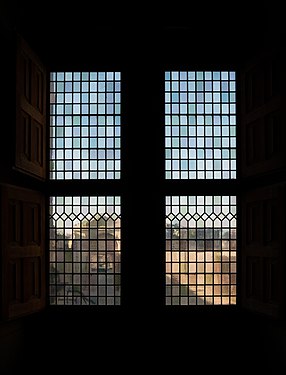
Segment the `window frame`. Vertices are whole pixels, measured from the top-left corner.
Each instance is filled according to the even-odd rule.
[[[141,72],[140,91],[138,87],[138,73],[136,68],[114,67],[107,69],[101,66],[94,66],[90,69],[67,69],[62,67],[54,67],[49,71],[121,71],[121,180],[55,180],[47,179],[47,196],[66,195],[119,195],[121,199],[121,244],[122,249],[121,260],[121,309],[139,308],[145,311],[156,308],[167,308],[171,310],[180,306],[165,306],[165,196],[194,195],[236,195],[237,202],[237,303],[233,305],[205,305],[183,306],[189,309],[236,309],[240,304],[240,262],[241,230],[240,215],[241,197],[240,158],[239,113],[240,106],[239,97],[239,76],[237,67],[230,64],[211,65],[206,68],[203,64],[177,64],[173,66],[162,64],[148,65],[145,72]],[[165,180],[165,100],[164,95],[165,71],[198,70],[202,71],[209,70],[231,70],[236,72],[236,105],[237,131],[236,135],[237,165],[237,174],[236,179],[217,180],[213,179],[203,180]],[[141,276],[146,274],[146,262],[138,254],[148,248],[148,242],[140,236],[143,242],[138,244],[138,225],[134,219],[139,217],[138,212],[152,212],[152,219],[157,230],[147,231],[152,239],[152,250],[160,249],[152,252],[153,262],[149,258],[148,267],[148,278]],[[83,308],[111,308],[114,306],[79,306]],[[144,112],[146,97],[148,97],[148,116]],[[49,293],[47,293],[47,306],[61,309],[62,306],[50,306],[49,301]],[[138,136],[139,127],[144,128],[144,132]],[[50,148],[47,146],[47,160],[49,161]],[[47,138],[49,141],[49,122],[47,128]],[[133,247],[138,247],[139,251],[132,251]],[[149,118],[153,120],[149,122],[145,120]],[[47,271],[47,281],[49,276],[49,271]],[[142,187],[144,193],[140,195]],[[138,113],[143,116],[138,117]]]

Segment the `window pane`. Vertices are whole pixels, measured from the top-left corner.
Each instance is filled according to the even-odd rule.
[[[166,305],[225,305],[236,304],[236,196],[166,196],[166,259]]]
[[[235,72],[231,71],[205,72],[186,71],[184,72],[165,72],[165,79],[165,163],[166,179],[236,179],[236,111]]]
[[[121,76],[119,72],[66,72],[64,73],[51,73],[50,78],[51,82],[50,89],[50,179],[120,179],[120,155],[121,97]]]
[[[120,288],[121,262],[121,215],[120,196],[93,196],[69,197],[58,196],[50,198],[50,227],[49,231],[50,239],[50,304],[55,305],[119,305],[121,292]]]

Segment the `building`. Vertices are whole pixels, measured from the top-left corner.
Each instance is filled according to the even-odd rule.
[[[121,237],[120,224],[120,218],[114,221],[111,219],[107,219],[102,225],[98,225],[99,222],[94,219],[89,222],[85,222],[77,225],[73,230],[72,250],[80,257],[80,261],[88,264],[90,268],[90,272],[97,272],[99,269],[104,270],[114,270],[120,268]]]

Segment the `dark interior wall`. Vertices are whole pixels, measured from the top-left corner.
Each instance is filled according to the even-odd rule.
[[[285,357],[286,345],[285,341],[286,329],[279,322],[266,319],[262,316],[243,313],[228,314],[182,311],[152,314],[152,320],[147,314],[127,319],[121,314],[103,310],[97,313],[87,312],[83,315],[68,311],[62,313],[38,314],[27,317],[21,321],[7,323],[1,331],[0,350],[0,371],[20,370],[30,374],[39,373],[39,368],[45,371],[57,372],[62,371],[113,371],[136,372],[165,371],[169,372],[218,371],[223,374],[236,373],[282,374],[286,367]]]
[[[130,69],[134,72],[155,67],[160,69],[193,65],[205,68],[232,65],[239,68],[248,60],[283,43],[283,24],[280,11],[272,1],[239,1],[230,5],[219,6],[218,2],[199,3],[165,5],[157,9],[151,6],[137,4],[126,6],[119,3],[114,6],[106,2],[100,5],[89,2],[59,7],[55,1],[26,2],[12,1],[2,3],[1,18],[2,33],[6,35],[15,31],[20,32],[51,70],[102,69]],[[189,316],[184,313],[160,315],[152,318],[135,316],[128,323],[120,313],[115,323],[113,315],[104,310],[99,319],[102,324],[98,325],[93,316],[84,315],[85,322],[80,314],[68,315],[64,313],[33,316],[1,326],[1,363],[10,366],[15,366],[18,356],[28,358],[32,349],[40,361],[46,361],[53,368],[51,361],[55,353],[61,364],[71,368],[73,353],[79,354],[76,363],[81,369],[87,367],[94,357],[96,364],[103,358],[108,363],[106,348],[115,343],[108,353],[120,363],[117,368],[130,368],[129,362],[131,356],[147,370],[152,366],[152,359],[159,366],[165,365],[168,357],[170,366],[187,369],[190,362],[197,358],[202,369],[220,367],[218,363],[221,359],[232,360],[231,368],[258,370],[285,368],[285,325],[255,315],[235,314],[226,316],[193,314]],[[204,360],[204,354],[208,354],[211,360],[207,365]],[[45,349],[45,342],[51,342],[50,347]],[[163,349],[163,355],[158,355],[158,348]],[[122,347],[123,336],[128,344]],[[85,359],[84,364],[80,365],[80,359]],[[28,341],[31,349],[25,347]],[[86,344],[90,338],[92,344]]]
[[[175,63],[196,64],[231,63],[236,64],[256,53],[264,46],[268,35],[280,32],[279,27],[273,19],[278,11],[268,1],[242,1],[226,4],[222,1],[182,2],[156,7],[150,2],[138,3],[132,6],[127,2],[118,2],[114,3],[84,1],[74,6],[53,1],[34,2],[30,1],[21,2],[13,0],[2,4],[6,24],[21,32],[47,65],[53,67],[63,64],[87,66],[91,64],[102,65],[131,65],[135,63],[143,68],[146,62],[157,64]]]

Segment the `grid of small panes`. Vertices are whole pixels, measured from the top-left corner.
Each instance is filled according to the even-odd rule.
[[[165,76],[165,179],[236,179],[236,75],[234,71],[167,71]]]
[[[121,213],[120,196],[58,196],[50,198],[49,239],[49,275],[50,279],[49,286],[50,305],[120,305],[121,287]]]
[[[121,94],[121,72],[51,72],[50,77],[50,179],[120,179],[120,158]]]
[[[166,196],[166,246],[165,250],[166,280],[166,305],[236,305],[236,279],[237,275],[236,242],[236,196]]]

